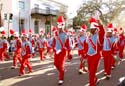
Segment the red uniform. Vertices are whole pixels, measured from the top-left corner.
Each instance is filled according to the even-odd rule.
[[[103,50],[102,54],[104,58],[104,65],[105,73],[108,80],[111,76],[111,71],[112,63],[114,59],[113,57],[116,52],[116,42],[114,37],[105,37],[104,39]]]
[[[119,54],[120,59],[123,59],[123,53],[125,42],[125,38],[124,34],[120,34],[118,39],[117,46],[118,46]]]
[[[7,59],[9,60],[10,58],[7,53],[8,43],[9,42],[5,39],[3,39],[3,44],[2,55],[3,61],[5,56],[6,58]]]
[[[29,70],[29,73],[32,72],[32,67],[29,61],[29,57],[30,58],[32,53],[32,49],[31,45],[29,41],[25,41],[23,42],[22,43],[22,53],[21,51],[22,58],[20,70],[20,74],[23,74],[21,75],[25,74],[24,68],[26,67],[24,66],[27,66]]]
[[[34,38],[30,36],[29,38],[30,44],[31,42],[33,52],[32,53],[33,57],[35,54],[35,50],[34,52],[35,44],[35,39]]]
[[[96,72],[98,67],[99,61],[101,57],[100,55],[101,47],[103,43],[104,35],[104,29],[102,25],[98,26],[98,21],[93,18],[91,18],[90,21],[91,24],[90,29],[98,29],[99,32],[97,34],[97,32],[89,36],[86,42],[87,42],[87,49],[88,47],[87,51],[88,49],[87,54],[88,64],[89,78],[89,86],[96,86],[97,81]]]
[[[78,49],[78,54],[80,57],[80,61],[79,72],[80,74],[84,72],[87,72],[85,68],[86,52],[87,54],[86,50],[87,52],[87,48],[86,45],[87,47],[86,41],[86,37],[87,39],[86,34],[86,28],[87,28],[85,24],[84,23],[81,27],[79,35],[80,35],[76,40],[77,45]]]
[[[63,84],[64,76],[65,65],[66,55],[66,45],[65,47],[66,43],[66,39],[67,37],[66,33],[63,32],[65,25],[65,18],[64,20],[63,16],[59,16],[57,20],[57,24],[58,28],[59,31],[58,32],[56,27],[53,28],[53,30],[55,37],[54,42],[55,46],[54,47],[55,51],[54,64],[57,69],[59,72],[59,80],[58,84],[61,85]]]
[[[3,47],[3,43],[1,39],[0,41],[0,61],[4,61],[3,54],[2,55]]]
[[[54,50],[55,48],[54,62],[54,64],[59,72],[59,80],[64,80],[64,74],[65,66],[64,68],[66,57],[66,51],[65,46],[66,40],[64,32],[63,32],[59,34],[60,36],[59,35],[60,38],[59,39],[55,37],[54,43],[55,45]],[[60,42],[57,41],[60,40]],[[62,34],[63,36],[61,36]],[[64,37],[64,40],[63,38]],[[60,46],[60,47],[59,48],[59,46]]]
[[[17,61],[19,61],[21,65],[21,58],[22,60],[21,55],[21,47],[22,43],[20,38],[16,38],[15,41],[15,45],[14,43],[15,47],[14,52],[13,62],[13,66],[16,67]]]
[[[38,46],[38,50],[40,55],[40,59],[43,60],[45,59],[45,55],[44,57],[43,53],[46,43],[44,38],[39,38],[37,44]]]
[[[53,30],[55,35],[53,43],[55,45],[53,45],[55,53],[54,51],[55,55],[54,56],[54,64],[56,68],[59,72],[59,80],[58,84],[61,85],[59,84],[63,84],[64,76],[65,67],[66,55],[66,40],[67,36],[66,33],[61,30],[59,31],[61,32],[58,32],[56,27],[54,27]]]
[[[47,47],[47,53],[48,53],[52,50],[53,38],[48,38],[46,39],[47,41],[47,45],[46,43]]]
[[[66,41],[67,54],[68,60],[71,60],[72,59],[72,55],[70,53],[73,48],[73,39],[70,37],[68,37]]]

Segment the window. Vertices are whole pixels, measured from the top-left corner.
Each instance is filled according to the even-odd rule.
[[[24,19],[20,19],[19,22],[19,31],[20,35],[21,33],[24,28],[24,21],[25,23]]]
[[[23,1],[19,1],[19,9],[24,9],[25,7],[25,3]]]
[[[36,20],[34,22],[34,27],[35,33],[37,33],[38,35],[39,31],[39,22],[40,21]]]
[[[45,34],[46,34],[50,33],[51,35],[51,26],[50,21],[46,21],[45,24]]]
[[[34,4],[34,8],[39,8],[39,5],[38,4]]]

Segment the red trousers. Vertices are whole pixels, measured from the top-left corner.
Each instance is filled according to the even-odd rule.
[[[86,58],[84,54],[83,50],[78,50],[78,54],[80,57],[80,62],[79,69],[82,69],[84,65],[83,66],[83,62]]]
[[[46,59],[45,58],[43,54],[44,49],[42,48],[39,49],[40,59],[42,60]]]
[[[119,47],[119,56],[122,60],[123,58],[123,54],[124,46],[120,46],[122,47]]]
[[[70,54],[71,50],[67,50],[67,55],[68,53],[67,57],[68,55],[68,60],[71,60],[72,59],[72,55]]]
[[[64,74],[65,66],[64,68],[66,57],[65,58],[66,52],[66,50],[63,50],[58,54],[55,53],[54,62],[55,67],[56,67],[59,72],[59,80],[63,80],[64,78]]]
[[[9,60],[10,58],[7,54],[6,52],[7,50],[0,49],[0,61],[4,61],[4,57],[5,58]]]
[[[100,58],[100,54],[95,54],[97,55],[89,56],[88,54],[88,64],[89,78],[89,83],[90,85],[88,86],[96,86],[96,80],[97,82],[96,73],[98,66]]]
[[[22,56],[21,58],[21,53],[14,52],[16,53],[14,53],[13,62],[13,66],[16,66],[17,64],[17,62],[18,60],[21,65]]]
[[[24,69],[26,65],[27,66],[30,73],[31,71],[32,73],[32,67],[28,59],[30,58],[26,56],[23,56],[22,59],[20,70],[20,74],[25,74],[25,73]]]
[[[52,48],[48,47],[47,48],[47,53],[49,53]]]
[[[8,59],[9,61],[10,58],[6,51],[7,51],[6,49],[3,53],[3,56],[7,58],[5,59]]]
[[[111,62],[111,66],[115,66],[116,61],[115,60],[112,55]]]
[[[111,51],[103,51],[102,54],[104,58],[104,69],[106,74],[109,75],[111,74],[112,61],[113,58],[112,53]]]
[[[0,61],[4,61],[4,57],[5,58],[9,60],[10,58],[7,54],[6,52],[7,50],[0,49]]]
[[[2,49],[0,49],[0,61],[4,61]]]

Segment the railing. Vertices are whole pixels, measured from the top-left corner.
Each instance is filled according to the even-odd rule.
[[[33,8],[31,11],[31,14],[37,14],[50,15],[57,15],[59,13],[58,10],[54,10],[50,9],[47,8],[47,9]]]

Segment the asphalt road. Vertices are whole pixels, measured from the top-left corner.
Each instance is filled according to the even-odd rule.
[[[31,59],[31,61],[33,68],[33,73],[24,75],[25,76],[18,76],[19,74],[19,68],[15,69],[11,69],[12,61],[12,60],[1,63],[0,64],[0,86],[57,86],[58,78],[58,73],[54,66],[53,65],[53,59],[51,58],[47,58],[45,61],[41,62],[40,63],[39,57],[34,57],[36,58]],[[79,56],[78,58],[77,53],[74,53],[74,57],[72,61],[70,62],[66,62],[66,66],[65,77],[64,85],[62,86],[88,86],[88,73],[81,75],[78,74],[79,62]],[[115,66],[117,67],[113,70],[112,71],[112,76],[110,80],[105,80],[103,66],[103,58],[102,60],[101,58],[100,63],[98,70],[97,75],[100,80],[100,82],[98,86],[117,86],[119,78],[125,76],[125,60],[122,61],[119,66]]]

